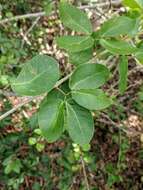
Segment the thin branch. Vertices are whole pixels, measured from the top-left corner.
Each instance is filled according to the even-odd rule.
[[[24,101],[13,108],[7,112],[0,116],[0,122],[2,120],[13,113],[20,108],[26,104],[27,104],[33,100],[37,98],[36,96],[36,98],[32,97],[28,97],[27,100]]]
[[[4,90],[0,90],[0,95],[3,95],[7,97],[14,96],[18,96],[13,92],[6,91]]]
[[[95,7],[99,7],[97,8],[101,7],[102,8],[108,6],[112,6],[110,5],[115,6],[119,6],[121,4],[121,0],[111,1],[111,0],[108,2],[103,2],[99,3],[101,2],[96,2],[95,4],[89,5],[83,5],[78,8],[83,9],[94,9]]]
[[[106,19],[104,20],[108,19],[107,20],[109,19],[107,15],[102,11],[101,12],[100,8],[95,7],[95,9],[97,12],[97,14],[98,12],[100,17]]]
[[[23,15],[19,15],[9,18],[4,19],[0,21],[0,24],[9,23],[7,22],[16,21],[22,19],[37,17],[41,17],[46,15],[46,14],[43,10],[42,12],[32,13],[25,14]],[[85,8],[89,9],[93,9],[99,7],[104,7],[109,6],[109,2],[105,3],[97,3],[94,5],[88,5],[78,7],[81,9],[87,9]],[[121,0],[117,0],[119,1],[111,1],[112,5],[118,6],[121,2]]]
[[[23,40],[21,46],[22,49],[26,40],[27,42],[27,37],[28,35],[38,22],[39,21],[41,17],[39,17],[41,16],[37,17],[31,26],[23,36]],[[29,43],[31,44],[30,41]]]
[[[13,113],[20,108],[25,105],[29,103],[34,100],[37,100],[41,97],[43,96],[35,96],[33,97],[27,97],[27,99],[13,108],[7,112],[1,115],[0,118],[0,122],[2,120]],[[56,88],[66,81],[67,79],[68,81],[68,79],[72,74],[71,72],[70,74],[60,80],[55,84],[54,88]]]
[[[40,17],[45,15],[45,12],[38,12],[36,13],[30,13],[22,15],[20,15],[9,18],[4,19],[0,21],[0,24],[2,24],[13,21],[16,21],[20,19],[23,19],[36,17]]]
[[[102,112],[100,115],[103,117],[99,119],[96,119],[96,121],[109,125],[114,127],[120,131],[122,131],[128,135],[132,134],[132,135],[136,136],[140,135],[140,132],[137,131],[130,128],[124,127],[125,125],[121,120],[120,123],[117,123],[112,120],[106,113]]]
[[[69,74],[60,80],[55,84],[54,88],[57,88],[59,86],[67,80],[69,79],[72,74],[71,72],[70,74]]]
[[[81,162],[83,170],[84,177],[85,181],[86,189],[89,190],[90,190],[90,189],[87,176],[85,165],[85,163],[81,154]]]
[[[118,155],[117,168],[119,173],[120,171],[120,167],[121,157],[122,151],[121,146],[122,140],[121,131],[119,129],[119,150]]]
[[[109,11],[112,7],[112,1],[110,0],[108,0],[109,4],[109,7],[108,9]]]
[[[101,118],[102,119],[97,119],[97,121],[110,125],[111,125],[118,129],[119,130],[121,130],[127,134],[128,132],[128,130],[127,130],[123,127],[124,125],[122,122],[119,124],[113,121],[108,115],[103,112],[102,111],[100,115],[104,118],[103,119]],[[106,120],[104,120],[105,117]]]

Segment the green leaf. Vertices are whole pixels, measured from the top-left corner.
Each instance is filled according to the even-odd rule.
[[[41,143],[37,143],[36,146],[36,148],[38,152],[42,152],[44,150],[45,146],[45,144]]]
[[[10,156],[5,158],[3,162],[2,163],[3,166],[7,166],[11,161],[13,159],[12,155]]]
[[[47,0],[43,2],[43,7],[46,14],[46,16],[48,16],[52,13],[53,5],[54,5],[52,1],[51,0]]]
[[[18,159],[14,160],[10,160],[6,166],[4,172],[6,174],[8,174],[12,172],[19,173],[20,173],[20,170],[22,167],[21,161]]]
[[[61,3],[60,3],[59,9],[60,17],[61,20],[65,26],[71,29],[77,31],[75,32],[80,32],[88,34],[92,33],[92,27],[91,23],[86,14],[77,8],[65,2]]]
[[[100,42],[101,45],[110,52],[114,54],[125,55],[127,55],[137,52],[138,49],[136,47],[129,43],[125,41],[111,39],[109,40],[101,39]]]
[[[135,55],[135,56],[140,63],[143,64],[143,48],[142,50],[140,49]]]
[[[82,146],[82,150],[86,152],[89,152],[91,148],[91,145],[90,144],[86,144]]]
[[[29,145],[33,145],[36,144],[37,140],[36,138],[32,137],[31,136],[28,140]]]
[[[12,89],[20,95],[24,95],[31,96],[39,95],[43,93],[48,92],[52,89],[59,78],[59,71],[58,64],[56,60],[48,56],[44,55],[39,55],[35,57],[34,57],[23,66],[22,70],[17,78],[12,84]]]
[[[57,140],[61,135],[63,131],[64,127],[64,103],[62,99],[58,98],[58,96],[52,91],[43,102],[44,103],[41,103],[40,109],[38,115],[38,120],[39,126],[41,130],[42,134],[48,141],[49,142],[53,142]]]
[[[22,169],[22,165],[20,159],[15,159],[17,160],[14,160],[12,164],[13,166],[13,171],[19,174],[20,172],[21,167]]]
[[[103,65],[99,64],[85,64],[78,66],[75,70],[70,79],[69,85],[72,90],[87,89],[93,89],[97,88],[101,86],[109,79],[109,75],[110,73],[108,69],[108,68]]]
[[[93,38],[92,38],[88,36],[61,36],[63,37],[58,37],[56,38],[56,42],[60,48],[65,49],[67,51],[71,52],[75,53],[73,52],[78,52],[86,50],[92,47],[93,47],[94,43],[94,42]]]
[[[119,65],[119,90],[122,95],[125,91],[127,87],[127,81],[128,67],[128,61],[127,57],[123,56],[122,55]]]
[[[12,165],[10,164],[9,164],[5,167],[4,172],[6,174],[7,174],[11,173],[12,169]]]
[[[106,108],[110,106],[112,103],[111,99],[107,97],[107,96],[102,90],[98,89],[82,89],[84,90],[80,89],[82,90],[76,90],[72,91],[72,98],[80,105],[90,110],[101,110]]]
[[[123,0],[123,3],[124,5],[129,7],[133,9],[143,9],[143,1],[141,0]]]
[[[88,144],[92,138],[93,137],[94,129],[94,124],[92,116],[90,112],[84,108],[83,108],[78,105],[74,103],[72,104],[66,103],[66,119],[67,129],[69,133],[70,136],[74,142],[80,145]]]
[[[91,59],[92,59],[93,53],[93,48],[92,48],[82,51],[74,53],[69,53],[69,62],[72,64],[77,65],[75,66],[86,63],[87,62]]]
[[[109,172],[108,177],[107,183],[109,188],[113,186],[113,184],[121,182],[121,176],[119,175],[113,175],[111,172],[110,174]]]
[[[100,31],[100,35],[104,36],[105,37],[115,37],[121,35],[131,35],[131,36],[136,34],[138,32],[139,24],[139,20],[137,19],[133,19],[126,16],[118,16],[120,17],[116,17],[109,20],[104,23],[103,24],[101,27]]]

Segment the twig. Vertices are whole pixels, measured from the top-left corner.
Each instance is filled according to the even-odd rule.
[[[118,130],[122,130],[123,132],[128,133],[128,131],[122,127],[122,124],[119,124],[113,121],[108,115],[103,112],[102,111],[101,116],[104,118],[108,120],[103,120],[101,119],[97,120],[106,124],[111,125],[118,129]]]
[[[20,108],[26,104],[27,104],[33,100],[38,98],[36,97],[37,98],[33,97],[28,97],[28,99],[19,104],[7,112],[0,116],[0,122],[2,120],[13,113]]]
[[[100,17],[106,20],[110,19],[109,18],[104,12],[100,10],[100,8],[95,7],[95,9],[99,14]]]
[[[21,15],[16,16],[9,18],[4,19],[0,21],[0,24],[2,24],[13,21],[16,21],[20,19],[23,19],[36,17],[40,17],[45,15],[45,12],[38,12],[36,13],[32,13]]]
[[[13,113],[20,108],[25,105],[34,100],[38,100],[39,98],[40,97],[42,96],[33,96],[35,97],[28,97],[26,98],[28,99],[23,102],[19,104],[7,112],[1,115],[0,118],[0,122],[2,120]],[[60,80],[55,84],[54,88],[57,88],[59,86],[69,78],[72,74],[71,72],[70,74]]]
[[[120,168],[121,156],[122,152],[121,148],[122,138],[121,139],[122,135],[121,137],[121,131],[119,129],[119,150],[118,155],[117,168],[120,173]]]
[[[106,2],[100,3],[96,2],[98,3],[95,3],[95,5],[91,4],[93,5],[85,5],[78,7],[81,9],[94,9],[96,7],[102,7],[103,8],[104,7],[114,5],[112,6],[117,6],[121,4],[121,0],[112,1],[110,0],[110,2]]]
[[[108,115],[103,112],[100,114],[103,118],[97,119],[97,121],[105,124],[110,125],[116,128],[120,131],[122,131],[128,135],[133,134],[135,136],[141,135],[140,134],[140,132],[130,129],[125,129],[124,126],[125,125],[121,120],[120,123],[117,123],[112,120]]]
[[[120,103],[124,101],[129,98],[130,98],[130,94],[134,92],[132,91],[133,89],[134,88],[142,86],[143,83],[142,78],[141,80],[135,81],[136,82],[128,86],[125,94],[124,95],[124,96],[119,97],[119,101]],[[114,91],[114,96],[116,96],[116,97],[120,95],[119,91]]]
[[[0,95],[3,95],[7,97],[14,96],[18,96],[13,92],[6,91],[4,90],[0,90]]]
[[[91,190],[90,189],[89,185],[86,171],[85,167],[85,163],[81,154],[81,162],[83,170],[84,177],[85,181],[86,187],[87,190]]]
[[[67,80],[69,79],[72,74],[71,72],[70,74],[69,74],[60,80],[55,84],[54,88],[57,88],[59,86]]]
[[[39,17],[41,16],[37,17],[31,26],[23,36],[23,40],[21,46],[21,48],[23,48],[25,40],[26,41],[27,41],[27,37],[28,35],[38,22],[41,17]]]
[[[138,71],[142,71],[143,69],[143,67],[141,66],[137,66],[135,67],[128,72],[128,79],[129,77],[130,76],[134,73]],[[136,81],[133,85],[132,83],[131,85],[127,87],[128,89],[133,87],[137,85],[141,85],[142,84],[142,80],[138,80],[140,81]],[[112,90],[113,89],[118,86],[118,83],[120,82],[116,81],[112,86]],[[116,72],[118,68],[116,66]]]
[[[78,176],[74,176],[71,184],[68,188],[68,190],[72,190],[72,188],[75,182],[76,182],[76,177]]]
[[[109,7],[108,9],[109,11],[112,7],[112,1],[110,0],[108,0],[109,4]]]
[[[46,15],[46,14],[43,10],[42,12],[32,13],[25,14],[23,15],[19,15],[9,18],[4,19],[0,21],[0,24],[9,23],[7,22],[16,21],[22,19],[37,17],[41,17]],[[108,1],[107,3],[98,3],[95,5],[88,5],[78,7],[81,9],[87,9],[85,8],[92,9],[97,8],[98,5],[98,7],[102,7],[106,6],[105,7],[110,5]],[[120,4],[121,2],[121,0],[117,0],[119,1],[111,1],[112,5],[116,5],[115,6]]]

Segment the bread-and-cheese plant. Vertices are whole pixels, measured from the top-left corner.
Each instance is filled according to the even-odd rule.
[[[133,4],[125,0],[124,4],[130,8],[124,15],[116,16],[104,22],[98,30],[93,31],[92,25],[86,14],[81,10],[66,2],[59,3],[59,12],[60,18],[64,26],[69,29],[75,31],[76,35],[72,36],[60,36],[55,39],[58,47],[66,51],[69,57],[69,63],[73,65],[73,70],[66,76],[62,76],[57,61],[53,58],[46,55],[37,55],[25,64],[17,78],[12,83],[12,88],[18,95],[27,96],[37,96],[42,95],[46,98],[41,102],[38,112],[38,122],[43,137],[49,142],[53,142],[59,139],[62,134],[67,131],[72,140],[81,146],[89,144],[94,134],[94,112],[105,109],[114,104],[115,96],[113,101],[111,95],[106,93],[102,87],[110,78],[112,74],[104,62],[101,62],[99,54],[104,51],[107,56],[118,56],[119,63],[117,67],[119,72],[119,93],[123,94],[127,87],[128,59],[132,57],[138,63],[143,63],[143,47],[138,35],[139,31],[142,26],[140,23],[142,19],[139,12],[143,10],[143,5],[139,1],[135,1],[135,11],[131,11]]]

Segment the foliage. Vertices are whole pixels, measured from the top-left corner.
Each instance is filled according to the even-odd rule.
[[[83,64],[84,62],[78,60],[81,64],[75,68],[69,80],[69,87],[70,89],[68,93],[64,92],[60,95],[58,91],[50,92],[42,104],[41,103],[38,119],[39,125],[43,135],[50,142],[57,140],[66,129],[73,140],[80,145],[88,144],[93,136],[93,122],[91,118],[91,113],[85,109],[87,109],[92,111],[105,109],[110,106],[113,102],[99,87],[109,80],[110,73],[107,67],[101,64],[93,64],[89,63]],[[125,55],[123,56],[119,65],[119,73],[120,77],[119,82],[119,91],[123,94],[127,86],[127,72],[128,64],[127,55],[133,55],[139,51],[135,44],[134,44],[122,39],[122,36],[127,36],[131,41],[131,37],[138,33],[139,25],[139,18],[132,18],[125,16],[119,16],[104,23],[98,32],[99,44],[108,51],[116,55]],[[16,80],[12,83],[12,87],[19,95],[29,95],[34,96],[49,92],[55,86],[58,79],[60,71],[58,69],[56,61],[54,59],[44,55],[40,55],[33,58],[29,62],[25,64]],[[96,50],[94,46],[94,39],[92,35],[92,29],[90,21],[84,13],[75,7],[65,2],[59,4],[60,17],[64,25],[71,29],[85,34],[81,36],[67,36],[57,37],[56,41],[59,47],[67,51],[72,58],[72,63],[74,63],[75,53],[80,58],[78,55],[84,52],[88,55],[83,58],[81,55],[81,59],[87,62],[90,56],[88,51],[94,48]],[[58,90],[62,91],[59,86]],[[75,101],[74,103],[71,98]],[[86,120],[84,117],[85,114]]]
[[[33,175],[36,180],[33,185],[32,189],[53,189],[53,180],[57,188],[67,190],[71,185],[71,178],[79,178],[78,173],[82,171],[81,155],[85,163],[89,165],[87,171],[93,173],[96,179],[101,178],[110,189],[126,180],[126,176],[122,173],[126,172],[127,164],[126,156],[130,148],[130,144],[128,138],[124,136],[121,131],[125,127],[121,125],[118,134],[112,134],[104,126],[95,126],[94,120],[99,119],[102,111],[116,121],[121,121],[127,117],[124,111],[124,105],[118,103],[116,95],[115,96],[106,91],[106,84],[111,84],[112,74],[112,68],[108,67],[105,62],[108,57],[117,58],[118,64],[113,66],[118,70],[118,85],[117,95],[124,95],[128,87],[128,73],[130,60],[134,60],[135,64],[143,64],[142,41],[140,34],[142,27],[142,17],[141,13],[143,6],[141,1],[135,0],[130,1],[124,0],[123,4],[128,7],[128,11],[120,16],[116,16],[104,22],[98,30],[93,30],[92,25],[85,12],[64,1],[59,4],[59,15],[61,21],[67,30],[75,32],[75,35],[57,36],[55,39],[57,46],[67,53],[71,67],[70,72],[64,71],[64,73],[56,59],[46,55],[37,55],[35,47],[22,49],[19,40],[5,36],[4,31],[1,31],[0,42],[1,40],[1,51],[2,55],[0,59],[1,66],[0,77],[0,86],[3,87],[11,85],[11,87],[16,94],[22,96],[30,96],[44,98],[40,104],[38,111],[30,120],[23,121],[21,124],[23,131],[19,133],[7,134],[0,140],[1,144],[0,157],[2,161],[0,164],[4,175],[0,174],[0,179],[7,189],[17,190],[26,181],[25,176],[32,177]],[[118,146],[118,155],[116,154],[116,163],[113,161],[106,162],[106,155],[104,155],[100,146],[100,137],[96,139],[98,128],[102,131],[105,136],[110,134],[111,146],[114,150],[114,145]],[[132,106],[138,113],[143,114],[143,93],[141,88]],[[42,5],[47,16],[52,12],[54,3],[51,1],[44,1]],[[27,3],[22,1],[18,3],[22,14],[31,9]],[[11,116],[0,122],[0,129],[3,129],[5,125],[11,125]],[[33,41],[46,31],[40,31],[38,29],[33,31],[32,36]],[[39,182],[39,176],[43,178],[45,182],[43,187]],[[46,152],[51,145],[53,143],[52,157],[50,152]],[[81,182],[79,189],[85,189],[85,183]],[[23,157],[21,147],[26,147],[25,155]],[[10,109],[10,105],[5,102],[6,111]],[[98,142],[91,144],[93,152],[91,150],[90,143],[92,139]],[[16,34],[18,25],[16,23],[13,33]],[[91,185],[91,189],[98,189],[95,185]],[[142,159],[142,150],[138,153]],[[11,12],[5,16],[12,17]],[[9,74],[9,66],[13,73]],[[65,142],[64,146],[60,145],[61,142]],[[58,181],[53,173],[59,177]],[[129,180],[127,184],[133,184]],[[73,142],[67,137],[70,136]],[[21,67],[21,62],[25,62]],[[17,78],[14,77],[19,73]],[[57,139],[59,144],[56,144]],[[51,167],[54,168],[51,172]]]

